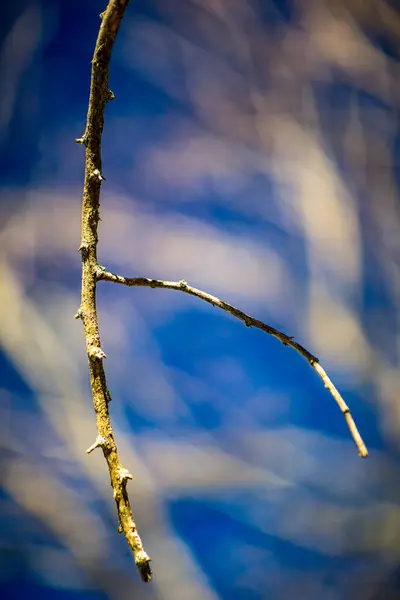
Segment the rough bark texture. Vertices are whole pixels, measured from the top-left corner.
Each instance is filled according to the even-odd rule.
[[[129,278],[107,272],[104,267],[98,267],[97,274],[97,279],[121,284],[131,287],[147,287],[180,291],[196,297],[212,305],[221,309],[242,321],[248,327],[257,328],[278,339],[286,346],[293,348],[305,358],[323,381],[324,385],[330,392],[337,403],[345,419],[352,437],[357,447],[360,456],[364,458],[368,457],[368,451],[354,421],[347,404],[319,362],[319,359],[294,340],[294,338],[249,315],[241,310],[213,295],[188,285],[186,281],[172,282],[141,277]]]
[[[98,225],[99,221],[100,191],[102,180],[101,144],[106,104],[114,97],[108,86],[109,65],[114,42],[129,0],[110,0],[105,11],[101,16],[102,20],[93,57],[89,105],[85,133],[77,141],[85,146],[86,152],[82,212],[82,232],[80,250],[82,258],[82,283],[81,304],[76,317],[81,318],[83,322],[89,366],[90,380],[97,423],[98,435],[96,442],[88,449],[88,453],[97,448],[102,448],[108,467],[119,519],[119,531],[124,533],[143,581],[151,581],[150,557],[145,552],[134,521],[126,488],[128,479],[133,479],[128,471],[122,467],[114,438],[108,405],[111,399],[107,386],[103,362],[106,356],[101,347],[96,302]]]
[[[88,450],[88,454],[96,448],[102,448],[108,467],[119,519],[119,531],[124,533],[143,581],[151,581],[150,557],[144,551],[133,517],[127,493],[127,481],[133,477],[121,464],[113,434],[108,405],[111,399],[107,386],[103,362],[106,356],[101,347],[96,302],[96,284],[99,279],[130,286],[142,286],[178,290],[199,298],[229,313],[240,320],[248,327],[255,327],[277,338],[284,344],[293,348],[303,356],[317,373],[340,407],[360,455],[366,458],[368,451],[359,433],[346,403],[320,364],[318,359],[291,337],[260,321],[218,298],[188,285],[185,281],[173,282],[143,278],[127,278],[109,273],[97,263],[97,253],[100,191],[102,180],[101,143],[106,103],[115,97],[108,87],[108,71],[113,45],[129,0],[110,0],[106,10],[101,16],[102,20],[93,58],[89,105],[85,133],[77,141],[86,147],[85,172],[82,211],[82,234],[80,250],[82,257],[82,286],[81,305],[75,317],[83,319],[94,407],[96,414],[98,434],[97,439]]]

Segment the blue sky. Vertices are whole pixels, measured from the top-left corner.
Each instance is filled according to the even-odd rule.
[[[351,4],[335,12],[330,3],[213,1],[131,2],[120,30],[111,63],[110,86],[117,98],[107,106],[104,136],[99,262],[119,274],[187,281],[286,332],[317,356],[348,404],[371,453],[367,461],[360,460],[337,405],[304,359],[279,341],[190,296],[173,291],[122,287],[99,282],[98,307],[117,444],[134,480],[129,489],[139,532],[153,561],[154,583],[142,586],[124,541],[116,532],[116,516],[102,456],[85,454],[95,435],[82,330],[73,317],[79,304],[80,282],[79,246],[84,150],[73,142],[84,130],[89,88],[90,62],[104,4],[96,2],[16,1],[6,5],[2,23],[0,128],[1,292],[0,349],[2,465],[0,507],[0,584],[3,598],[114,598],[283,599],[295,594],[299,599],[386,598],[395,586],[400,547],[396,535],[400,518],[397,463],[399,431],[398,159],[396,13],[382,0],[378,17]]]

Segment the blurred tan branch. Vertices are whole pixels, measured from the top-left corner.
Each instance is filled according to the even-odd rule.
[[[83,320],[94,406],[97,421],[98,437],[94,445],[89,448],[88,453],[96,447],[101,447],[107,462],[119,519],[119,530],[124,533],[143,581],[147,582],[151,580],[150,558],[145,552],[134,521],[126,488],[128,479],[132,479],[130,473],[122,467],[114,438],[108,406],[110,396],[107,387],[103,361],[106,356],[101,347],[96,306],[96,276],[100,189],[102,180],[101,141],[103,131],[105,106],[114,96],[108,86],[108,73],[113,45],[126,8],[130,0],[110,0],[105,11],[101,16],[102,20],[93,57],[90,95],[86,127],[83,136],[75,141],[84,145],[86,149],[82,213],[82,233],[80,249],[82,260],[82,284],[81,305],[75,317]]]
[[[181,291],[201,299],[208,303],[221,309],[229,313],[240,320],[248,327],[255,327],[277,338],[286,346],[292,347],[304,357],[321,378],[325,387],[329,390],[339,407],[344,416],[349,429],[361,457],[368,457],[368,451],[361,437],[347,405],[341,395],[319,363],[319,359],[308,351],[291,337],[255,318],[226,302],[199,289],[189,286],[186,281],[182,280],[178,282],[164,281],[140,277],[134,278],[127,278],[108,272],[102,267],[98,266],[96,273],[97,279],[120,284],[132,287],[145,287],[169,289]]]

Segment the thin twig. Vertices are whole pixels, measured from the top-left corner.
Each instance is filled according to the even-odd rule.
[[[96,302],[96,281],[100,188],[104,178],[102,174],[101,143],[104,121],[105,106],[114,96],[108,86],[108,71],[113,45],[126,8],[130,0],[110,0],[104,13],[100,16],[102,20],[92,62],[91,86],[86,126],[83,136],[75,141],[85,146],[85,172],[82,207],[82,232],[80,250],[82,258],[82,282],[81,305],[75,317],[82,319],[83,323],[89,365],[90,379],[97,424],[98,436],[94,444],[87,450],[88,454],[100,446],[108,465],[110,478],[118,513],[119,529],[124,533],[143,581],[148,582],[152,576],[149,557],[144,550],[132,513],[126,487],[128,479],[132,478],[128,471],[122,467],[113,434],[108,405],[110,397],[107,387],[103,361],[106,356],[101,347]]]
[[[319,359],[308,351],[291,337],[240,310],[232,305],[214,296],[196,288],[189,286],[184,280],[177,282],[150,279],[141,277],[131,278],[126,278],[106,271],[102,266],[97,267],[97,279],[120,284],[132,287],[146,287],[168,289],[181,291],[201,299],[208,303],[221,309],[229,313],[240,320],[248,327],[255,327],[279,339],[284,345],[292,347],[304,357],[321,378],[325,387],[329,390],[339,407],[344,416],[352,437],[357,447],[360,457],[368,457],[368,451],[362,439],[350,412],[349,408],[340,394],[322,367],[319,363]]]

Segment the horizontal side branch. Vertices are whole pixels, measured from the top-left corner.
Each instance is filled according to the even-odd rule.
[[[99,266],[96,273],[97,279],[120,284],[130,287],[147,287],[180,291],[198,298],[229,313],[240,320],[248,327],[257,328],[278,339],[286,346],[290,346],[302,355],[316,372],[337,403],[345,419],[352,437],[357,447],[360,457],[368,457],[368,451],[364,443],[350,412],[349,408],[339,392],[320,364],[319,359],[299,344],[291,337],[255,318],[219,298],[189,285],[183,280],[176,282],[159,280],[140,277],[128,278],[111,273]]]

